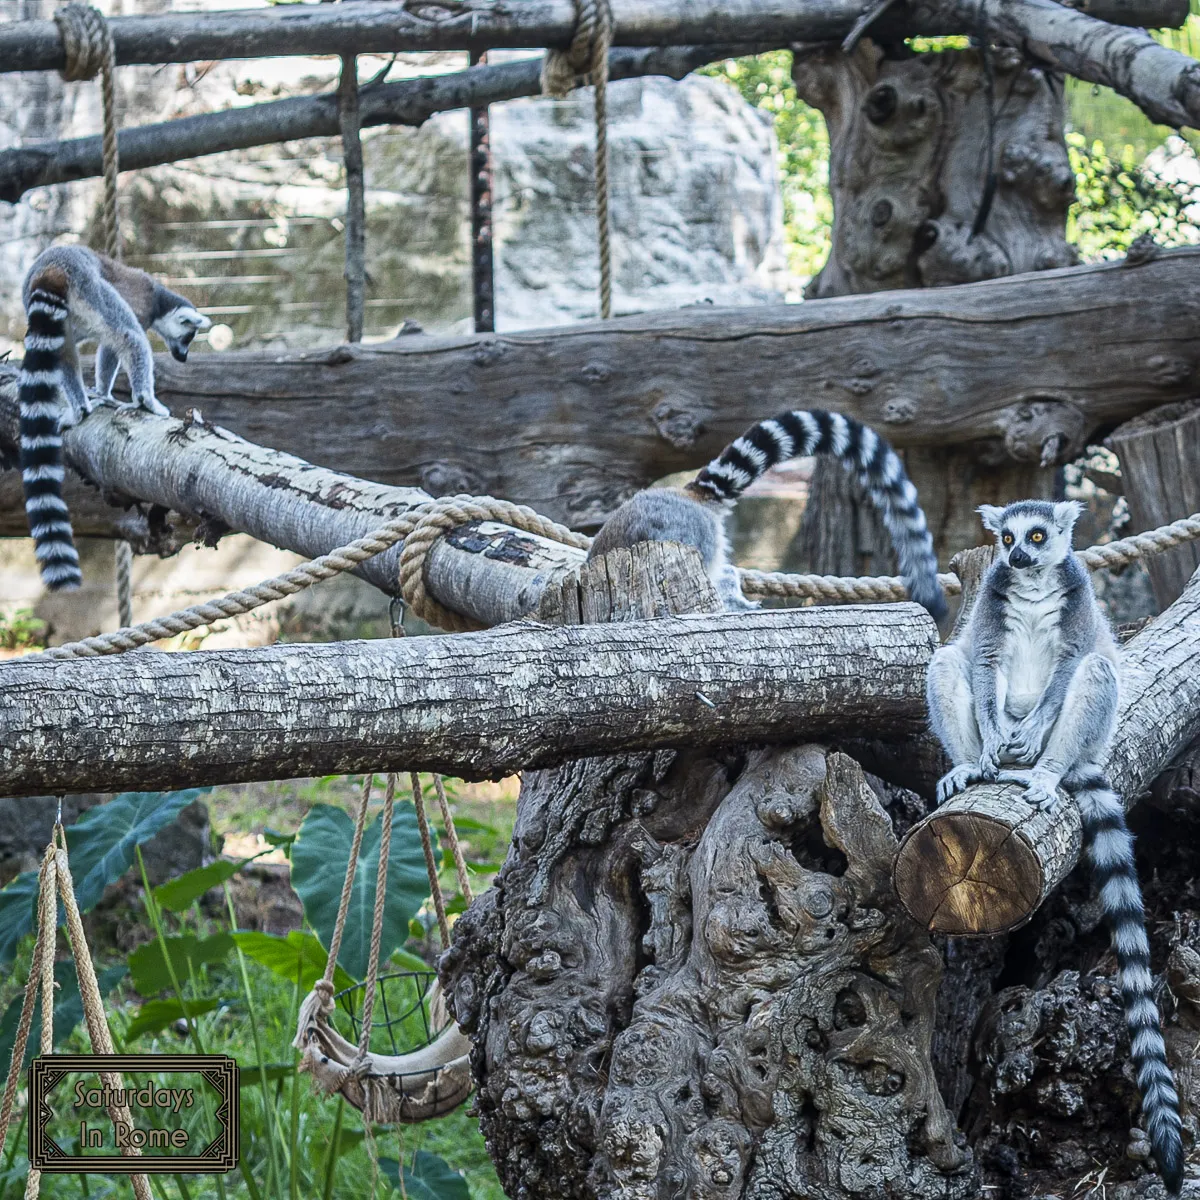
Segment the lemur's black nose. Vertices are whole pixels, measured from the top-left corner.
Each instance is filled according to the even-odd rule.
[[[1020,569],[1030,566],[1034,560],[1029,554],[1019,547],[1011,550],[1008,560],[1010,566]]]

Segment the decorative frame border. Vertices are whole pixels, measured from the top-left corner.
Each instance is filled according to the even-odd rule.
[[[193,1173],[222,1174],[237,1168],[240,1151],[239,1068],[234,1059],[223,1055],[84,1055],[45,1055],[34,1058],[29,1069],[29,1097],[28,1150],[30,1166],[46,1173],[87,1173],[108,1174]],[[197,1155],[67,1155],[45,1130],[55,1115],[48,1098],[65,1076],[83,1072],[94,1074],[100,1072],[129,1073],[166,1072],[199,1075],[216,1088],[220,1099],[215,1115],[221,1132]]]

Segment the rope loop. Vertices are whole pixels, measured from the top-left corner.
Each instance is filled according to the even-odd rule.
[[[66,62],[60,73],[64,80],[70,82],[93,79],[109,62],[113,52],[111,30],[104,15],[95,7],[79,3],[71,3],[53,12],[53,19],[58,28]]]
[[[612,15],[608,0],[576,0],[576,21],[571,43],[566,50],[549,49],[544,57],[541,82],[543,95],[562,99],[573,90],[582,76],[592,83],[597,69],[605,69],[612,36]]]

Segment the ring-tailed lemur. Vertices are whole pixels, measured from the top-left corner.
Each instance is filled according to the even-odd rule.
[[[1180,1190],[1183,1168],[1177,1093],[1167,1061],[1151,973],[1142,897],[1122,802],[1104,777],[1102,765],[1115,725],[1118,700],[1117,650],[1111,629],[1095,598],[1089,575],[1071,548],[1072,531],[1082,506],[1075,502],[1022,501],[1003,508],[981,506],[983,525],[997,536],[997,551],[959,638],[935,652],[928,672],[927,694],[931,724],[955,765],[938,784],[939,803],[981,779],[1023,783],[1026,800],[1040,808],[1054,803],[1059,785],[1075,796],[1081,814],[1084,839],[1111,935],[1146,1125],[1161,1175],[1172,1193]]]
[[[83,247],[55,247],[40,254],[27,274],[22,291],[28,326],[18,388],[20,415],[20,455],[27,515],[43,581],[51,591],[76,588],[82,579],[62,487],[64,475],[61,432],[77,423],[99,403],[113,403],[112,388],[119,368],[124,368],[129,380],[133,402],[122,407],[141,407],[161,416],[169,413],[155,396],[152,352],[145,330],[154,330],[163,340],[176,360],[183,362],[196,332],[212,325],[188,300],[166,289],[145,272],[125,266]],[[77,352],[77,342],[97,339],[95,400],[85,390]]]
[[[793,458],[829,454],[855,474],[881,515],[891,536],[909,594],[938,620],[946,613],[946,601],[937,577],[937,562],[929,530],[914,487],[893,448],[872,429],[849,417],[821,410],[793,410],[755,424],[682,488],[651,488],[638,493],[615,511],[594,539],[588,558],[645,541],[674,541],[696,547],[726,608],[755,608],[743,598],[736,570],[729,562],[724,519],[742,493],[771,467]]]

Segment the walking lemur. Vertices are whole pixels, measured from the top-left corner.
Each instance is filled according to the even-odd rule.
[[[185,361],[195,332],[208,328],[212,322],[183,297],[169,291],[145,272],[125,266],[84,247],[49,248],[35,260],[23,284],[23,299],[28,326],[18,388],[20,416],[20,457],[27,514],[43,581],[51,591],[73,589],[81,583],[79,560],[63,495],[62,431],[76,424],[99,403],[113,403],[112,388],[119,368],[125,369],[132,395],[131,408],[141,407],[161,416],[169,413],[155,396],[153,360],[146,329],[159,334],[176,360]],[[93,338],[97,341],[95,398],[89,397],[83,381],[76,344]]]
[[[729,562],[724,519],[742,493],[771,467],[792,458],[819,454],[835,457],[856,476],[880,512],[896,549],[900,570],[912,598],[939,620],[946,612],[946,601],[937,577],[937,562],[926,520],[901,461],[889,444],[869,427],[843,415],[814,409],[787,411],[750,427],[683,488],[655,488],[641,491],[617,509],[595,537],[588,558],[645,541],[675,541],[697,548],[716,590],[727,608],[753,607],[743,597],[735,568]]]
[[[958,639],[935,651],[928,673],[927,694],[931,724],[954,764],[938,785],[939,803],[979,780],[1023,783],[1025,799],[1038,808],[1053,804],[1060,785],[1075,798],[1081,814],[1084,840],[1109,926],[1147,1130],[1162,1177],[1173,1194],[1181,1188],[1183,1164],[1177,1091],[1168,1064],[1153,987],[1142,897],[1122,803],[1105,778],[1102,765],[1115,727],[1118,698],[1117,650],[1111,629],[1095,598],[1088,573],[1071,549],[1072,532],[1081,507],[1077,502],[1022,501],[1003,508],[981,506],[984,526],[996,535],[998,550]]]

